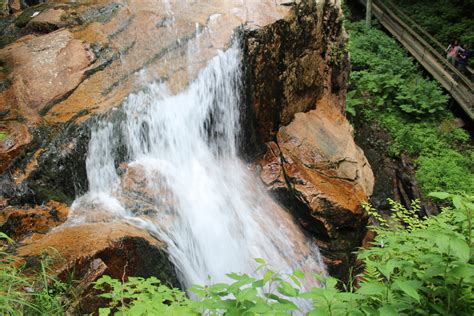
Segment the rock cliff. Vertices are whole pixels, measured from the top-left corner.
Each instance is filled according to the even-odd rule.
[[[64,221],[63,215],[50,217],[59,204],[67,208],[75,197],[87,191],[86,158],[91,128],[100,117],[107,116],[120,120],[120,107],[127,95],[142,88],[147,82],[166,81],[172,92],[180,91],[219,49],[225,49],[237,34],[242,38],[246,105],[243,115],[242,153],[247,159],[255,162],[262,181],[315,238],[334,274],[342,275],[350,260],[350,252],[361,243],[365,217],[360,205],[372,192],[373,176],[364,155],[352,140],[352,130],[344,115],[348,60],[345,48],[346,41],[339,4],[337,0],[301,1],[247,1],[243,7],[242,1],[175,2],[171,7],[167,1],[152,3],[135,0],[125,1],[100,0],[79,2],[53,1],[19,10],[10,7],[10,14],[1,19],[0,64],[0,195],[2,229],[21,238],[31,236],[19,252],[27,256],[44,247],[53,246],[67,252],[57,241],[68,235],[72,243],[81,236],[90,237],[99,226],[85,227],[73,234],[67,229],[44,235],[48,229]],[[124,148],[116,162],[117,167],[126,160],[127,152]],[[67,259],[73,261],[85,251],[79,247]],[[140,237],[154,244],[154,238],[144,233]],[[100,246],[86,256],[96,259]],[[119,269],[127,263],[122,262],[116,266],[108,269]],[[162,255],[160,261],[165,267],[169,264]],[[36,224],[30,223],[32,218],[40,218]]]

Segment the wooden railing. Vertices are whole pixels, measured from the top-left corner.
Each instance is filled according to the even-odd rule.
[[[430,74],[448,91],[473,122],[474,118],[474,108],[473,85],[471,81],[455,67],[447,61],[444,51],[444,47],[410,18],[389,1],[384,2],[377,0],[373,0],[372,5],[372,10],[373,14],[387,31],[391,33]],[[365,0],[358,1],[365,5]]]

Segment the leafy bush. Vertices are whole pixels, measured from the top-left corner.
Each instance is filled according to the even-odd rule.
[[[418,158],[417,163],[418,167],[417,174],[417,178],[420,184],[425,190],[430,191],[468,192],[472,192],[474,185],[474,177],[469,175],[474,174],[474,151],[472,151],[465,156],[455,150],[449,149],[444,149],[436,153],[423,154]]]
[[[164,286],[156,279],[131,278],[124,283],[105,276],[97,282],[97,287],[111,290],[101,295],[112,300],[110,307],[100,311],[102,315],[108,315],[115,309],[121,315],[173,314],[178,315],[254,315],[258,314],[287,315],[297,311],[303,312],[295,302],[307,302],[309,306],[305,312],[310,315],[472,315],[474,311],[474,265],[472,237],[472,217],[474,210],[474,197],[434,192],[433,197],[453,200],[454,208],[445,208],[439,216],[423,219],[418,218],[419,205],[415,201],[409,210],[390,200],[394,214],[386,220],[368,205],[364,205],[378,225],[372,227],[376,234],[372,248],[359,250],[358,257],[366,269],[340,291],[334,278],[314,275],[324,286],[302,291],[301,280],[306,276],[299,270],[290,275],[275,272],[261,259],[257,259],[263,278],[255,278],[245,274],[232,273],[228,275],[234,281],[228,284],[220,283],[207,286],[195,286],[189,290],[197,297],[195,301],[188,300],[181,291]]]
[[[424,78],[411,57],[407,56],[404,50],[391,38],[376,28],[367,29],[363,22],[345,23],[350,32],[349,50],[351,54],[351,62],[353,67],[351,75],[352,87],[356,92],[349,98],[363,98],[365,104],[369,103],[384,109],[398,110],[420,119],[424,119],[428,114],[442,116],[447,104],[448,99],[437,82]]]
[[[453,117],[447,108],[448,99],[436,82],[424,78],[414,62],[394,40],[381,31],[374,28],[366,29],[364,22],[346,23],[350,36],[349,50],[351,55],[352,69],[350,80],[350,90],[347,96],[347,113],[369,123],[376,122],[388,132],[392,138],[389,154],[396,157],[404,152],[415,158],[420,157],[417,161],[417,177],[425,193],[433,191],[467,192],[471,194],[474,190],[473,182],[474,172],[468,133],[452,124]]]

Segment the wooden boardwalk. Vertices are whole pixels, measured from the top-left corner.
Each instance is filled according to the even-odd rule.
[[[388,1],[373,0],[372,7],[372,13],[384,27],[387,31],[391,33],[411,54],[448,92],[457,102],[472,121],[474,121],[474,109],[473,86],[472,82],[447,61],[445,56],[444,47],[395,6]],[[365,0],[359,0],[359,2],[365,5]]]

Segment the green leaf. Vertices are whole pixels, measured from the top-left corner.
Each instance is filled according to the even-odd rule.
[[[385,305],[381,307],[378,310],[380,316],[397,316],[398,314],[397,310],[392,306],[390,305]]]
[[[366,295],[382,295],[385,291],[386,287],[383,285],[379,283],[362,283],[360,288],[356,291],[356,293]]]
[[[417,289],[414,287],[412,282],[401,280],[397,280],[393,283],[400,289],[409,296],[413,298],[417,301],[419,302],[420,301],[420,297],[418,293],[417,294]]]
[[[99,308],[99,316],[106,316],[110,315],[111,311],[111,308]]]
[[[279,288],[278,286],[278,291],[282,294],[290,297],[294,297],[298,295],[298,290],[297,290],[291,286],[288,282],[284,281],[281,281],[280,284]]]
[[[462,210],[463,209],[463,205],[462,198],[458,195],[454,195],[452,199],[454,207],[459,210]]]
[[[474,277],[474,266],[471,264],[463,264],[452,269],[448,272],[449,276],[459,279],[465,279],[468,281],[466,282],[471,282]]]
[[[214,284],[209,287],[209,292],[216,294],[220,293],[221,292],[227,291],[227,289],[228,285],[224,283],[216,283],[218,284]]]
[[[267,283],[270,280],[274,273],[272,272],[274,271],[268,270],[264,275],[263,281],[265,282],[263,283]]]
[[[266,263],[264,259],[260,258],[255,258],[255,260],[257,263],[264,264]]]
[[[449,246],[451,250],[451,254],[457,256],[462,263],[466,263],[469,261],[470,255],[470,249],[467,243],[463,240],[459,238],[455,238],[455,239],[450,240]]]
[[[328,277],[326,280],[326,288],[331,289],[335,288],[337,284],[338,280],[337,279],[332,277]]]
[[[255,300],[257,293],[256,289],[252,288],[245,288],[239,293],[238,293],[236,297],[238,301],[253,300]]]
[[[297,277],[298,278],[302,279],[306,276],[304,274],[300,269],[296,269],[293,273],[293,275]]]
[[[232,273],[227,274],[228,277],[234,280],[241,281],[239,280],[244,280],[247,276],[242,274]]]
[[[269,312],[271,311],[271,307],[270,307],[265,304],[261,303],[257,303],[255,306],[251,307],[248,311],[254,313],[260,314],[264,314]]]

